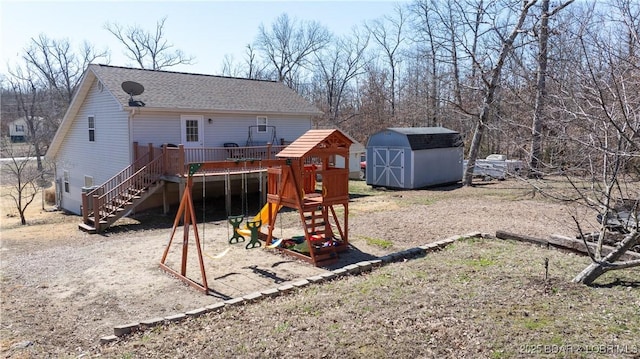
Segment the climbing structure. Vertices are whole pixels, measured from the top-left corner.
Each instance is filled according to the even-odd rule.
[[[338,129],[310,130],[280,152],[275,156],[286,161],[286,166],[268,168],[268,191],[267,200],[269,206],[283,206],[296,209],[299,213],[304,231],[304,238],[295,245],[288,240],[278,248],[286,253],[310,262],[317,266],[327,265],[337,260],[339,252],[346,250],[348,246],[349,151],[352,141]],[[266,241],[269,245],[273,239],[273,231],[275,219],[269,219],[269,230]],[[315,190],[316,176],[320,178],[322,186],[319,192]],[[336,167],[336,157],[343,157],[343,167]],[[340,217],[336,207],[343,209]]]
[[[349,148],[352,142],[348,137],[338,130],[310,130],[275,156],[279,159],[266,160],[240,159],[225,161],[194,163],[190,164],[187,185],[174,221],[171,236],[160,262],[161,268],[205,293],[209,291],[201,249],[192,196],[193,176],[197,172],[212,173],[228,170],[267,169],[268,181],[267,208],[264,213],[269,233],[257,233],[262,220],[248,228],[255,233],[246,248],[261,246],[254,237],[258,237],[266,242],[268,247],[272,247],[274,228],[279,210],[282,206],[298,210],[303,229],[303,236],[293,239],[278,238],[279,245],[276,249],[319,266],[328,265],[338,259],[338,253],[348,248],[348,202]],[[166,262],[178,225],[183,222],[183,239],[179,271],[171,268]],[[201,283],[186,276],[189,241],[191,229],[193,231],[197,252],[198,263],[201,274]],[[343,167],[336,167],[336,157],[343,157]],[[316,177],[321,178],[321,191],[316,191]],[[235,237],[235,233],[229,242],[234,243]],[[341,206],[342,212],[338,215]]]

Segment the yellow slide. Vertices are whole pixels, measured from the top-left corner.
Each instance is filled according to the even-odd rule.
[[[266,203],[261,210],[253,219],[254,222],[260,220],[263,225],[269,224],[269,203]],[[247,236],[251,235],[250,231],[245,224],[242,228],[237,230],[240,235]],[[276,206],[278,205],[273,204],[272,207],[273,208],[271,216],[273,218],[278,211],[282,208],[282,205]]]

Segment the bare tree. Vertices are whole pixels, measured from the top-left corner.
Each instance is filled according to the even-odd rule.
[[[538,68],[537,69],[536,94],[532,127],[531,146],[529,162],[529,166],[532,174],[537,175],[540,165],[540,160],[542,157],[542,135],[543,113],[547,96],[547,88],[546,84],[547,78],[549,26],[549,18],[557,13],[564,8],[571,4],[574,0],[569,0],[556,6],[552,10],[550,7],[550,0],[542,0],[541,5],[541,15],[538,38],[539,51],[537,61]]]
[[[353,81],[355,77],[363,73],[364,66],[366,65],[365,54],[369,38],[367,34],[363,34],[356,29],[350,35],[335,39],[331,45],[320,51],[316,52],[316,74],[319,78],[318,83],[321,84],[319,92],[323,94],[320,107],[325,109],[326,116],[330,124],[334,126],[338,126],[344,121],[351,119],[355,113],[349,116],[343,117],[341,111],[344,106],[349,90],[356,90]]]
[[[295,19],[290,19],[287,14],[283,13],[267,28],[264,24],[260,25],[255,43],[257,49],[268,63],[272,66],[276,80],[284,82],[291,88],[297,89],[300,84],[300,70],[308,68],[313,59],[312,55],[327,46],[331,38],[329,31],[323,26],[317,22],[299,22]]]
[[[265,79],[268,77],[265,70],[268,65],[260,62],[255,49],[250,43],[245,46],[245,53],[242,61],[238,63],[232,55],[225,55],[222,67],[222,75],[226,76],[241,77],[252,79]]]
[[[396,6],[394,16],[385,16],[381,19],[377,19],[365,25],[375,42],[379,45],[383,52],[386,63],[389,67],[390,75],[390,95],[389,97],[391,109],[391,117],[395,116],[397,97],[397,79],[399,70],[398,68],[401,61],[401,53],[402,46],[405,41],[405,29],[406,16],[402,7]]]
[[[114,35],[125,47],[125,55],[142,69],[162,70],[170,67],[183,64],[188,65],[193,63],[194,57],[184,54],[180,49],[176,49],[173,44],[169,43],[164,32],[165,23],[168,17],[165,17],[157,21],[155,31],[148,31],[138,26],[129,26],[125,27],[117,23],[106,23],[104,28]]]
[[[75,90],[88,64],[100,59],[109,62],[108,50],[99,51],[87,42],[83,43],[79,50],[74,51],[70,42],[66,39],[59,40],[50,38],[41,33],[37,38],[32,38],[23,56],[26,65],[45,85],[53,94],[52,99],[58,99],[61,103],[52,105],[58,107],[54,112],[54,117],[61,117],[72,98]]]
[[[428,107],[426,116],[428,125],[435,126],[441,122],[439,108],[441,103],[440,94],[442,90],[440,86],[442,67],[440,63],[444,58],[443,54],[444,42],[441,37],[443,32],[441,24],[438,20],[434,3],[430,1],[415,1],[409,8],[413,15],[413,28],[415,49],[416,55],[415,57],[416,65],[414,70],[415,74],[415,80],[418,81],[423,69],[427,69],[426,73],[428,77],[423,75],[427,89],[427,103]],[[420,98],[418,91],[415,91],[415,96]],[[413,86],[421,86],[419,82]],[[425,66],[420,66],[423,62]]]
[[[490,71],[483,80],[484,84],[484,96],[476,123],[474,132],[469,151],[467,165],[464,171],[463,180],[463,184],[468,186],[472,184],[475,165],[478,155],[483,135],[490,121],[491,113],[495,105],[495,99],[502,73],[502,69],[507,58],[511,53],[515,41],[520,32],[530,9],[538,0],[529,0],[523,3],[518,15],[516,22],[511,26],[511,29],[507,36],[500,36],[500,49],[497,53],[496,59],[492,66]],[[474,59],[474,63],[480,63],[479,59]]]
[[[8,70],[8,75],[5,80],[10,91],[9,95],[15,104],[15,118],[21,117],[25,119],[27,126],[28,141],[33,147],[33,154],[37,160],[37,168],[43,170],[41,157],[46,151],[72,98],[86,66],[91,62],[99,58],[107,58],[107,51],[98,52],[92,46],[85,42],[78,52],[74,51],[68,40],[54,40],[42,34],[36,38],[32,38],[25,50],[22,57],[23,63],[16,65]]]
[[[38,192],[38,187],[45,185],[46,179],[44,171],[33,165],[32,161],[33,151],[29,151],[26,155],[21,153],[19,157],[8,139],[2,138],[1,142],[2,150],[8,160],[1,165],[1,173],[3,177],[10,179],[4,184],[8,184],[9,191],[6,195],[12,200],[19,215],[21,224],[26,226],[27,222],[25,213],[29,205],[32,204]]]
[[[574,119],[569,125],[564,139],[576,147],[584,160],[583,167],[591,181],[589,188],[574,187],[582,202],[597,214],[600,222],[595,242],[595,249],[589,252],[592,263],[574,278],[574,282],[589,284],[608,271],[640,266],[640,260],[624,259],[622,255],[635,246],[640,245],[640,194],[633,184],[640,173],[637,164],[640,159],[640,144],[637,139],[640,135],[640,69],[634,49],[640,42],[639,34],[640,24],[640,5],[623,0],[599,8],[600,12],[591,10],[587,19],[573,36],[582,51],[581,61],[573,63],[572,76],[576,85],[563,89],[562,98],[565,112]],[[616,244],[608,254],[604,249],[604,244],[612,241]],[[590,237],[578,226],[584,240]],[[606,27],[609,31],[599,31]],[[623,11],[610,11],[616,8]]]
[[[16,103],[16,110],[25,121],[27,128],[27,139],[33,149],[30,154],[36,157],[38,171],[43,169],[42,157],[49,142],[53,134],[46,130],[43,105],[45,105],[47,92],[46,89],[35,73],[28,67],[23,70],[20,66],[13,70],[9,70],[11,76],[6,79],[13,93]],[[9,149],[10,147],[4,146]]]

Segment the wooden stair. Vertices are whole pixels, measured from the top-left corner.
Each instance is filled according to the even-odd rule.
[[[338,259],[338,253],[333,243],[333,233],[328,218],[328,208],[325,206],[319,206],[314,203],[304,206],[303,210],[300,212],[306,239],[309,245],[310,254],[316,266],[325,266],[335,263]]]
[[[129,189],[121,194],[110,202],[103,205],[99,212],[99,222],[97,227],[95,221],[95,212],[91,212],[87,222],[79,224],[79,228],[90,233],[97,233],[109,227],[115,222],[130,212],[136,206],[140,204],[157,191],[164,185],[164,181],[159,181],[146,188],[134,189]]]
[[[164,182],[162,179],[163,167],[162,155],[138,169],[139,165],[135,163],[125,169],[104,184],[83,195],[83,223],[79,223],[79,229],[91,233],[97,233],[101,232],[110,226],[116,221],[127,214],[135,207],[139,205],[164,186]]]

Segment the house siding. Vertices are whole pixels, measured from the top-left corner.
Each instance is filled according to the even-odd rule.
[[[62,183],[62,174],[65,170],[69,172],[69,193],[60,190],[62,197],[59,202],[60,206],[67,211],[77,214],[81,214],[82,191],[85,176],[93,176],[94,186],[103,183],[128,166],[130,162],[130,148],[128,118],[128,113],[122,110],[119,104],[107,90],[99,91],[96,80],[94,80],[84,102],[73,120],[71,127],[61,144],[61,149],[55,159],[60,183]],[[88,116],[95,116],[95,142],[89,142]]]
[[[132,124],[132,142],[137,142],[141,145],[145,145],[149,143],[159,146],[166,143],[177,144],[181,143],[181,127],[179,114],[160,114],[156,115],[150,114],[138,114],[133,117]]]
[[[205,116],[205,135],[206,141],[205,146],[212,147],[218,147],[227,142],[234,142],[241,146],[246,146],[249,138],[249,126],[255,126],[257,116],[262,116],[259,114],[254,115],[219,115]],[[268,116],[268,126],[275,126],[275,144],[279,144],[281,139],[284,139],[287,143],[292,142],[311,128],[311,122],[310,118],[291,116]],[[266,133],[260,133],[256,132],[256,128],[251,128],[253,145],[262,145],[273,141],[274,137],[269,127]],[[208,123],[208,118],[212,119],[212,123]]]
[[[249,126],[255,126],[257,115],[235,115],[205,114],[203,128],[204,142],[204,147],[223,147],[224,143],[232,142],[245,147],[249,136]],[[133,117],[132,138],[141,145],[151,143],[157,146],[166,143],[181,144],[181,129],[180,116],[190,113],[173,113],[171,114],[139,114]],[[276,142],[279,143],[281,139],[291,142],[299,137],[311,128],[311,122],[310,118],[291,116],[268,116],[268,126],[275,126],[276,136]],[[272,141],[273,136],[270,129],[265,133],[257,133],[253,127],[252,139],[255,145],[265,144]]]

